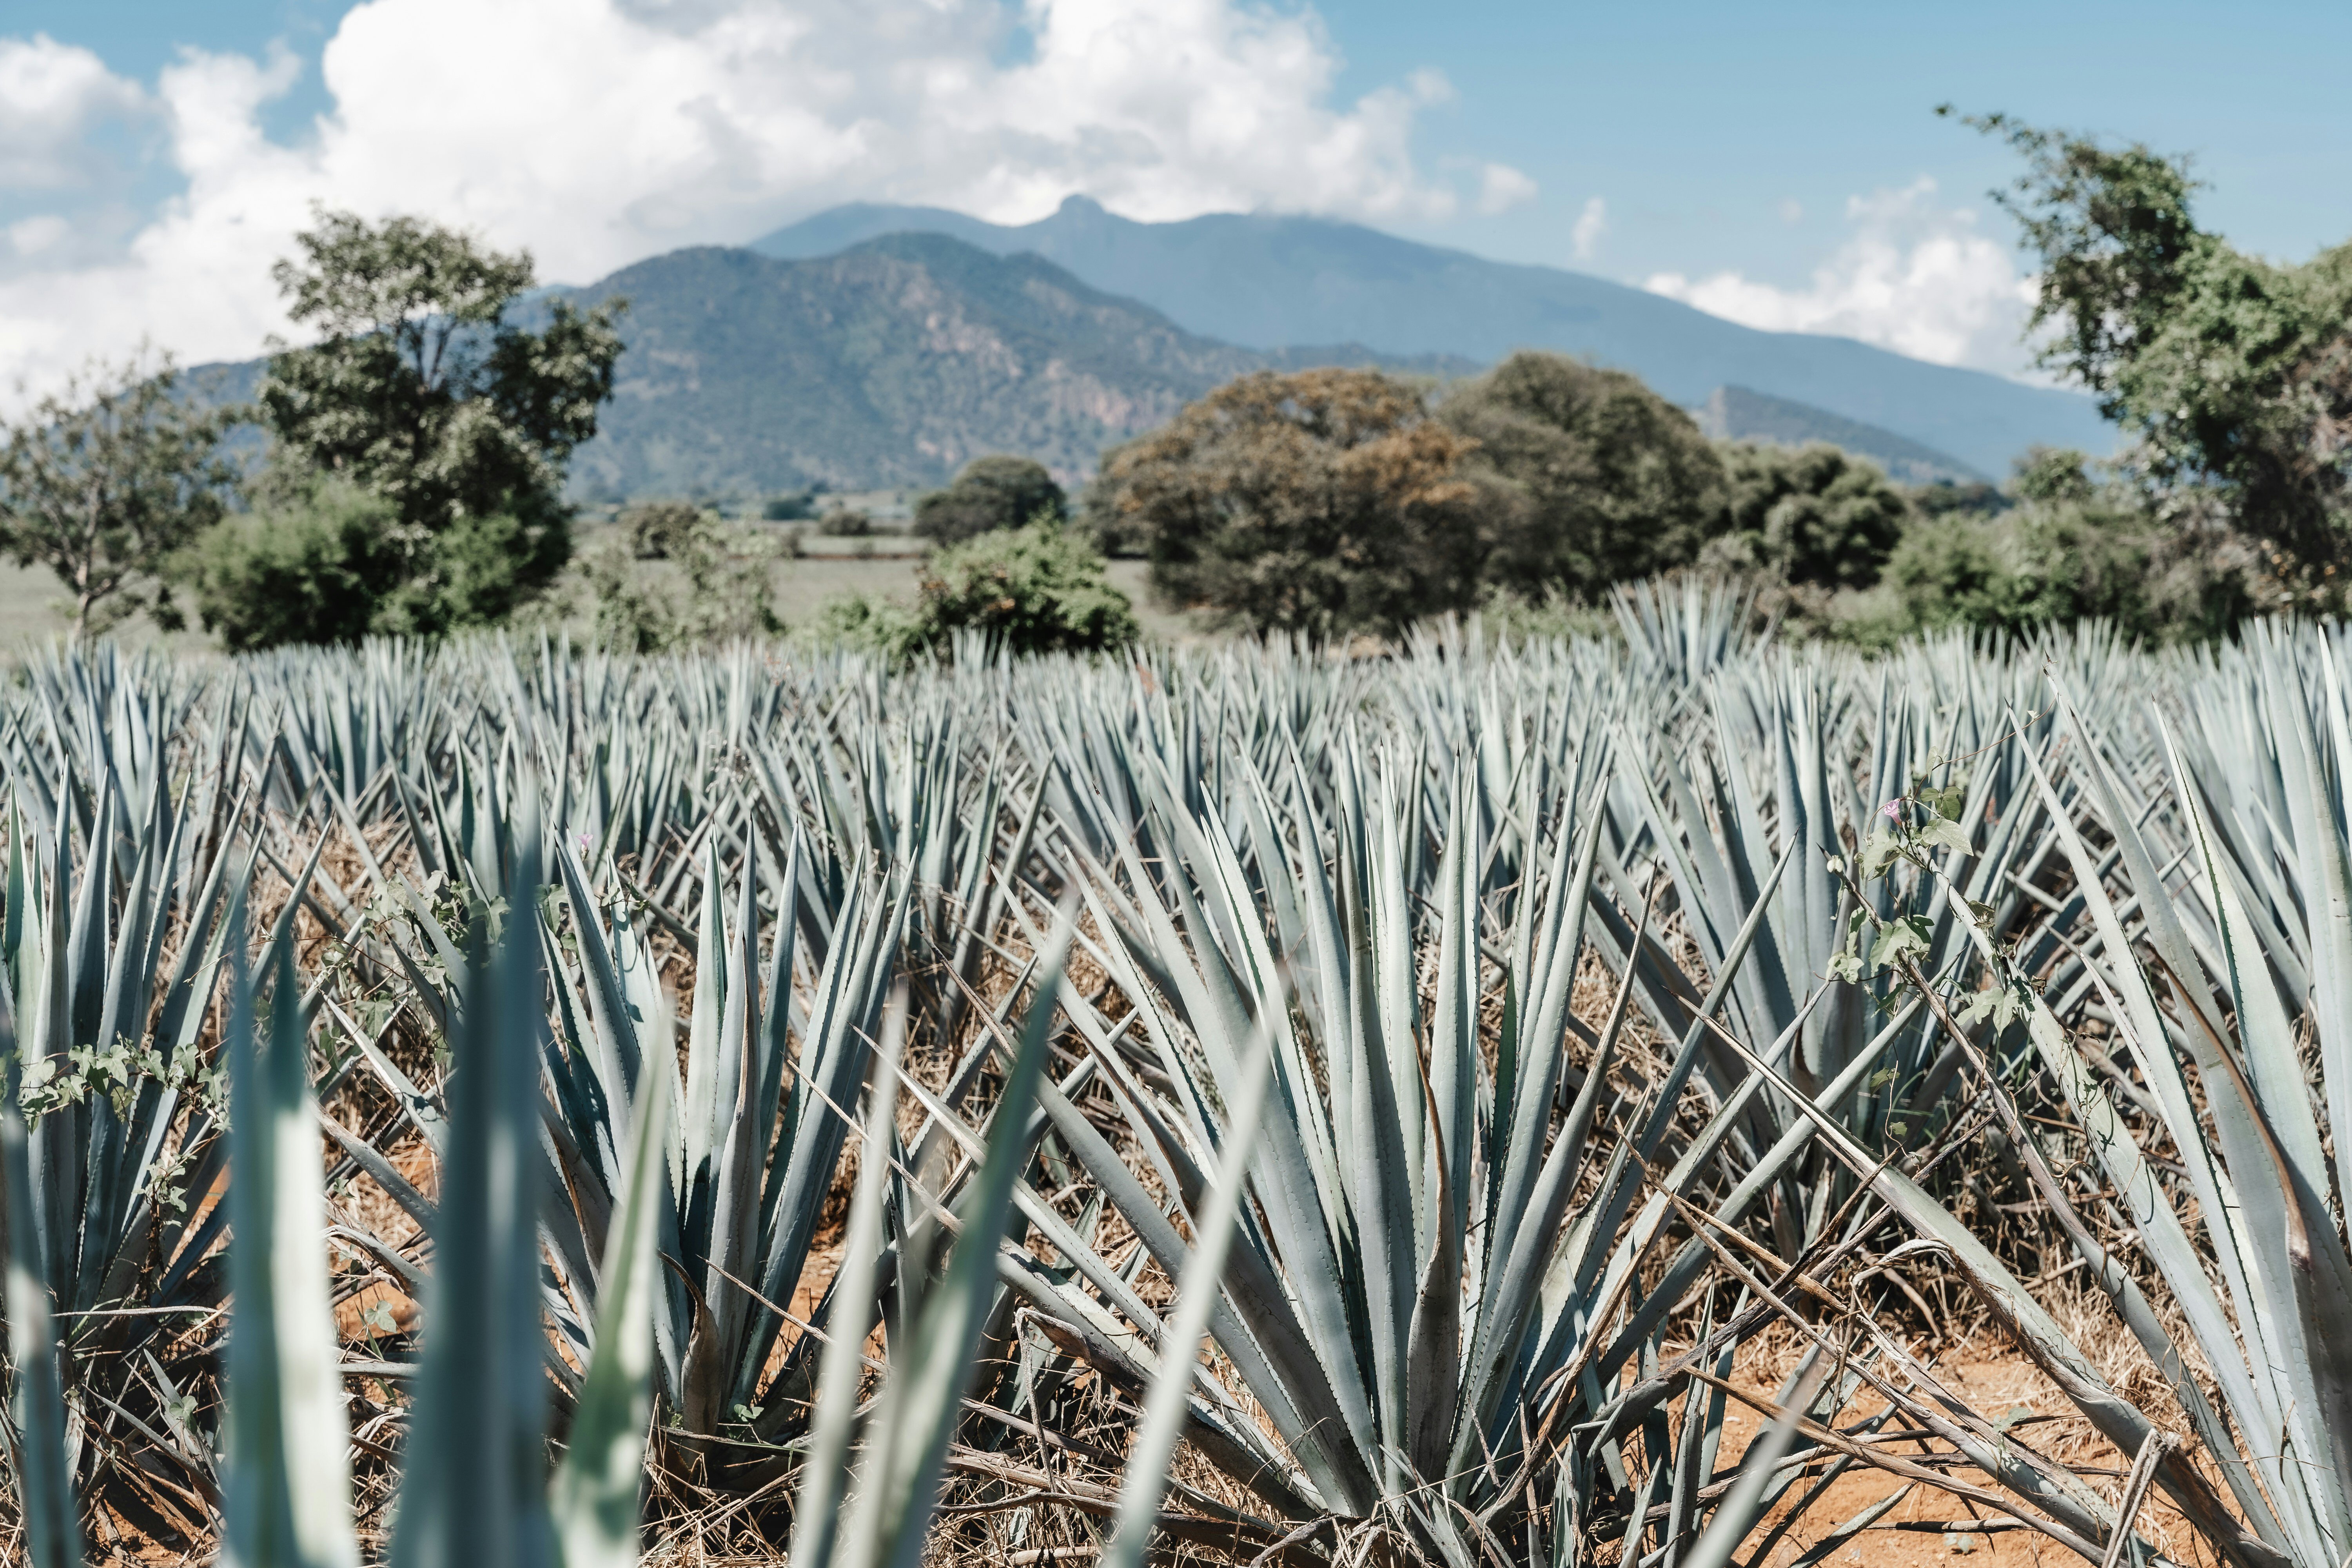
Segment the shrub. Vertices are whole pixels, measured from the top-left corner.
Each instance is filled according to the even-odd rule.
[[[1087,502],[1095,540],[1137,546],[1150,560],[1153,589],[1165,599],[1249,629],[1323,637],[1361,630],[1393,632],[1423,616],[1468,608],[1477,600],[1480,550],[1472,487],[1456,470],[1473,443],[1429,416],[1417,389],[1376,372],[1325,369],[1284,375],[1264,371],[1230,383],[1182,410],[1169,425],[1108,453]]]
[[[2254,552],[2244,540],[2225,528],[2179,528],[2095,499],[2022,505],[1998,520],[1963,518],[1917,524],[1892,555],[1885,575],[1896,605],[1892,624],[1863,628],[1862,642],[1960,625],[2016,636],[2087,617],[2107,620],[2127,637],[2160,644],[2219,637],[2254,609],[2260,576]]]
[[[1539,594],[1522,594],[1505,589],[1492,590],[1478,608],[1479,623],[1485,634],[1498,644],[1517,646],[1531,642],[1580,638],[1616,639],[1622,636],[1618,621],[1608,611],[1580,602],[1555,586]]]
[[[1129,599],[1106,580],[1103,558],[1085,539],[1065,526],[1041,521],[1015,530],[996,531],[935,554],[924,568],[914,609],[863,593],[835,595],[821,607],[815,632],[817,641],[862,648],[901,667],[926,652],[946,652],[959,632],[978,633],[999,651],[1015,655],[1107,651],[1132,644],[1141,633]]]
[[[677,500],[658,500],[632,506],[622,511],[617,521],[626,536],[633,554],[639,560],[667,560],[702,519],[703,510],[690,503]]]
[[[922,576],[919,618],[929,646],[942,647],[955,631],[980,631],[998,648],[1013,654],[1104,651],[1126,646],[1139,638],[1141,630],[1128,597],[1106,580],[1104,558],[1083,539],[1061,525],[1043,521],[983,535],[934,555]]]
[[[629,546],[617,540],[589,557],[584,571],[597,600],[595,624],[598,636],[608,646],[624,651],[649,653],[738,638],[775,636],[785,628],[772,609],[772,565],[782,552],[778,542],[698,512],[691,525],[670,538],[667,548],[676,576],[668,581],[635,563]]]
[[[797,521],[814,519],[817,515],[814,492],[804,491],[799,493],[771,498],[762,506],[761,514],[763,521],[777,522]]]
[[[914,510],[913,531],[940,546],[956,544],[986,532],[1016,528],[1042,518],[1057,522],[1067,518],[1067,497],[1045,466],[1026,458],[989,455],[971,461],[947,488],[924,496]]]
[[[859,538],[869,536],[875,531],[873,519],[869,513],[861,509],[843,507],[825,511],[819,520],[818,531],[825,536]]]
[[[1748,444],[1727,447],[1723,453],[1727,498],[1725,532],[1706,547],[1708,560],[1762,572],[1790,586],[1869,587],[1901,540],[1911,513],[1907,500],[1876,467],[1832,446],[1816,443],[1800,448]]]
[[[854,592],[832,595],[819,606],[812,637],[821,645],[844,647],[871,654],[895,668],[911,663],[928,645],[923,624],[916,613],[886,597]]]
[[[226,519],[202,536],[181,565],[204,625],[233,653],[295,644],[352,644],[373,629],[379,604],[376,587],[394,574],[396,509],[383,496],[341,482],[321,482],[283,496],[257,510]]]
[[[1627,373],[1601,370],[1557,353],[1522,353],[1451,393],[1438,406],[1437,417],[1475,450],[1465,465],[1465,475],[1482,482],[1479,497],[1487,549],[1481,565],[1486,581],[1520,593],[1554,586],[1590,599],[1615,583],[1689,564],[1721,523],[1725,492],[1722,459],[1692,418]]]

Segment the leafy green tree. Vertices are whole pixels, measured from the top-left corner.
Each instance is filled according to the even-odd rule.
[[[951,648],[959,633],[977,633],[995,650],[1014,655],[1105,652],[1127,647],[1142,635],[1130,601],[1107,580],[1104,560],[1078,531],[1043,519],[1022,528],[992,531],[934,554],[922,575],[918,605],[911,610],[888,599],[856,593],[833,596],[820,608],[815,636],[820,642],[864,649],[898,667]]]
[[[2079,449],[2033,446],[2015,462],[2010,488],[2017,499],[2025,502],[2053,505],[2090,503],[2099,491],[2089,471],[2090,458]]]
[[[1723,463],[1695,421],[1629,374],[1600,369],[1557,353],[1521,353],[1450,394],[1438,407],[1438,418],[1476,450],[1465,472],[1480,482],[1488,550],[1482,567],[1488,581],[1522,592],[1552,586],[1589,598],[1612,584],[1690,563],[1721,523],[1725,496]]]
[[[164,570],[174,555],[225,514],[236,476],[219,453],[226,415],[195,406],[182,393],[177,374],[168,362],[151,371],[138,363],[98,368],[37,403],[0,442],[0,549],[23,566],[47,566],[68,593],[74,637],[96,636],[142,610],[167,630],[182,624]]]
[[[1150,560],[1152,588],[1164,599],[1255,631],[1296,631],[1319,637],[1361,630],[1391,632],[1425,616],[1467,608],[1477,601],[1482,547],[1472,487],[1458,471],[1473,442],[1429,416],[1419,390],[1374,371],[1322,369],[1287,374],[1262,372],[1236,379],[1186,407],[1169,425],[1108,453],[1087,504],[1094,537],[1136,546]]]
[[[1911,487],[1906,494],[1915,512],[1926,520],[1966,515],[1990,517],[2004,511],[2012,504],[2011,498],[1991,484],[1981,480],[1962,482],[1942,479]]]
[[[1999,515],[1959,513],[1914,523],[1888,561],[1884,577],[1896,607],[1892,618],[1845,628],[1857,640],[1884,642],[1902,634],[1960,626],[2019,637],[2044,626],[2094,616],[2110,622],[2127,637],[2156,643],[2209,640],[2222,635],[2254,607],[2258,563],[2244,537],[2226,529],[2181,525],[2154,517],[2128,484],[2093,478],[2080,451],[2037,448],[2020,459],[2011,486],[2017,504]]]
[[[2040,363],[2081,383],[2140,443],[2138,460],[2159,509],[2170,514],[2196,510],[2204,489],[2235,524],[2267,545],[2282,578],[2330,574],[2352,551],[2352,245],[2337,246],[2298,266],[2243,255],[2194,220],[2189,164],[2136,143],[2119,150],[1996,114],[1966,121],[2009,142],[2026,161],[2026,171],[2009,190],[1994,194],[2022,225],[2024,247],[2038,255],[2040,281],[2032,324],[2050,332]]]
[[[293,318],[321,334],[319,342],[275,353],[257,400],[282,461],[350,481],[389,500],[395,515],[389,552],[371,553],[369,629],[427,634],[499,621],[551,586],[572,555],[571,513],[561,494],[565,461],[593,435],[623,346],[614,324],[624,302],[614,300],[584,311],[554,300],[540,331],[523,331],[506,317],[536,279],[529,255],[492,252],[464,234],[404,216],[373,226],[351,214],[325,213],[299,240],[301,259],[281,261],[273,271]]]
[[[986,532],[1019,527],[1043,518],[1058,522],[1067,518],[1066,494],[1043,465],[1026,458],[988,455],[968,463],[947,488],[922,497],[915,510],[912,531],[940,545],[954,545]]]
[[[1760,570],[1784,584],[1831,589],[1867,587],[1876,581],[1887,558],[1900,542],[1912,513],[1908,500],[1875,466],[1829,445],[1818,443],[1797,448],[1763,444],[1730,446],[1722,452],[1727,497],[1726,531],[1706,548],[1706,558],[1718,564]]]
[[[368,630],[382,582],[398,571],[395,508],[388,499],[343,480],[305,477],[299,483],[280,483],[251,510],[225,520],[201,536],[182,564],[204,625],[233,653],[295,644],[352,644]]]
[[[1001,650],[1014,654],[1108,651],[1134,642],[1141,633],[1129,599],[1107,581],[1103,558],[1083,537],[1057,522],[1041,520],[1016,529],[993,531],[931,556],[922,576],[918,616],[929,646],[943,648],[957,631],[977,631]]]

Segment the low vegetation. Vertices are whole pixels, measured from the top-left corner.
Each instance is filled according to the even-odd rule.
[[[1018,527],[1042,520],[1059,523],[1067,517],[1067,497],[1045,466],[1026,458],[992,455],[973,460],[945,488],[923,497],[914,509],[913,532],[938,546],[959,544],[988,531]]]
[[[1137,641],[1141,632],[1129,598],[1107,581],[1103,558],[1080,533],[1047,518],[1020,528],[988,531],[931,555],[921,571],[913,607],[868,595],[842,595],[823,606],[814,637],[818,644],[856,648],[877,655],[893,667],[903,667],[921,655],[947,655],[963,639],[993,655],[1109,652]]]
[[[268,1562],[710,1560],[1212,1562],[1712,1564],[1869,1549],[1889,1521],[1952,1518],[2093,1559],[2330,1565],[2352,1542],[2352,1366],[2328,1331],[2352,1305],[2343,1191],[2350,954],[2326,913],[2352,858],[2341,759],[2352,740],[2340,632],[2262,622],[2214,656],[2138,651],[2094,628],[2005,654],[1943,637],[1881,657],[1756,643],[1738,601],[1685,591],[1618,597],[1616,637],[1495,643],[1456,626],[1370,660],[1276,643],[1108,660],[958,654],[893,675],[856,655],[764,647],[642,658],[508,642],[391,643],[192,667],[89,647],[40,657],[8,688],[0,1174],[8,1200],[8,1552],[40,1568],[110,1552]],[[1939,1370],[1934,1352],[1965,1314],[2041,1379],[2027,1413]]]

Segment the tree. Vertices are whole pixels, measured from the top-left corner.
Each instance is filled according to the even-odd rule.
[[[2092,617],[2106,620],[2129,638],[2162,643],[2209,640],[2221,636],[2252,609],[2252,552],[2240,535],[2172,524],[2155,517],[2127,484],[2095,475],[2080,451],[2036,447],[2019,459],[2010,486],[2016,502],[2000,513],[1957,511],[1914,524],[1892,553],[1883,574],[1895,609],[1891,618],[1847,626],[1843,634],[1864,642],[1886,642],[1900,635],[1957,626],[2021,637],[2042,626]]]
[[[1288,374],[1263,372],[1238,378],[1184,408],[1169,425],[1108,453],[1087,504],[1097,537],[1134,542],[1150,560],[1152,587],[1163,597],[1258,631],[1297,631],[1318,637],[1360,630],[1391,632],[1418,618],[1475,603],[1482,550],[1468,484],[1458,471],[1474,442],[1430,416],[1418,390],[1375,371],[1324,369]]]
[[[1041,463],[1020,457],[987,456],[971,461],[946,489],[923,496],[914,510],[913,531],[939,545],[952,545],[990,531],[1021,527],[1043,517],[1058,523],[1068,515],[1066,492]]]
[[[381,582],[398,570],[395,509],[387,499],[345,481],[311,477],[277,484],[252,510],[227,518],[205,532],[188,553],[184,568],[204,624],[232,654],[296,644],[354,643],[367,631]]]
[[[372,568],[369,629],[427,634],[498,622],[549,587],[572,556],[571,510],[561,499],[564,466],[573,449],[593,437],[623,345],[614,324],[625,302],[612,300],[584,311],[556,300],[540,331],[522,331],[506,315],[536,278],[529,254],[493,252],[466,235],[404,216],[373,226],[351,214],[321,213],[314,229],[298,237],[303,255],[273,269],[291,317],[322,333],[318,343],[275,353],[257,397],[261,416],[278,443],[278,458],[349,481],[386,499],[394,511],[390,550]]]
[[[820,607],[816,630],[819,641],[864,650],[895,666],[905,666],[927,653],[947,653],[960,632],[978,633],[993,650],[1014,655],[1111,651],[1135,642],[1142,634],[1129,598],[1108,582],[1103,558],[1081,535],[1064,525],[1042,520],[1017,529],[994,531],[938,552],[925,567],[917,607],[859,593],[835,595]]]
[[[1995,197],[2021,222],[2024,247],[2039,255],[2040,279],[2032,328],[2054,328],[2039,361],[2082,384],[2141,443],[2137,460],[2159,511],[2180,515],[2215,500],[2240,528],[2267,543],[2281,575],[2327,574],[2352,545],[2352,244],[2336,247],[2296,267],[2244,255],[2194,222],[2189,164],[2136,143],[2119,151],[1994,113],[1966,121],[2009,142],[2027,162],[2026,174]]]
[[[142,610],[168,630],[182,623],[163,572],[172,557],[225,514],[236,475],[218,451],[226,416],[194,405],[182,395],[177,374],[168,361],[152,371],[135,361],[118,367],[98,367],[34,405],[0,445],[0,549],[24,566],[47,565],[71,595],[73,637],[96,636]]]
[[[1128,597],[1108,582],[1101,554],[1063,524],[1042,518],[1017,529],[993,531],[937,553],[928,563],[921,581],[918,618],[931,647],[944,648],[957,631],[978,631],[994,647],[1009,654],[1108,651],[1133,643],[1141,633]]]
[[[1477,451],[1466,468],[1483,481],[1491,547],[1484,570],[1490,580],[1522,592],[1555,587],[1589,598],[1615,582],[1645,576],[1692,562],[1723,519],[1723,463],[1695,421],[1627,373],[1599,369],[1561,354],[1523,352],[1454,391],[1439,405],[1438,418]]]
[[[1829,589],[1867,587],[1875,582],[1885,561],[1902,539],[1912,508],[1879,468],[1831,445],[1818,443],[1797,448],[1763,444],[1730,445],[1722,453],[1727,483],[1726,532],[1706,547],[1708,559],[1765,572],[1785,584]]]

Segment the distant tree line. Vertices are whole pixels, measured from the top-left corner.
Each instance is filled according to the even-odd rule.
[[[2041,363],[2091,392],[2127,439],[2116,458],[2029,452],[2003,485],[1902,487],[1838,448],[1719,444],[1631,374],[1532,352],[1444,389],[1366,369],[1255,374],[1213,390],[1160,428],[1112,450],[1076,502],[1046,468],[1021,456],[984,456],[915,506],[912,529],[938,550],[914,607],[853,599],[827,607],[820,633],[907,658],[974,630],[1014,648],[1109,647],[1136,635],[1132,611],[1104,576],[1103,554],[1141,555],[1159,598],[1232,628],[1325,637],[1393,633],[1427,616],[1485,609],[1520,627],[1571,625],[1616,582],[1684,570],[1738,577],[1793,629],[1867,645],[1953,625],[2010,632],[2089,615],[2157,640],[2218,637],[2247,614],[2345,611],[2352,555],[2352,244],[2290,267],[2244,255],[2195,223],[2186,164],[2136,145],[2120,150],[1992,115],[1968,122],[2011,143],[2025,171],[2002,199],[2038,258]],[[536,279],[530,259],[419,221],[324,213],[274,276],[311,342],[276,351],[249,407],[204,407],[167,360],[100,372],[40,402],[0,437],[0,552],[58,575],[79,636],[142,613],[169,628],[194,614],[232,650],[494,626],[548,600],[575,555],[563,471],[612,390],[623,301],[549,304],[532,331],[511,319]],[[581,566],[606,639],[641,651],[781,630],[768,598],[777,535],[726,526],[698,505],[633,508],[616,542]],[[267,438],[258,462],[230,462],[223,439],[241,421]],[[771,521],[818,514],[815,490],[770,501]],[[863,518],[836,507],[819,521],[845,531]]]
[[[403,216],[373,225],[348,214],[324,213],[274,272],[292,320],[318,333],[315,342],[274,352],[250,407],[202,407],[169,363],[109,368],[33,407],[0,447],[0,547],[23,564],[49,566],[73,595],[75,633],[95,633],[142,610],[169,629],[184,621],[177,589],[231,651],[394,632],[429,636],[502,622],[547,593],[572,558],[572,510],[561,494],[569,455],[592,437],[621,351],[615,300],[585,310],[554,300],[536,331],[507,319],[536,278],[529,255],[497,253],[465,235]],[[268,443],[257,465],[234,466],[223,457],[223,437],[238,423],[257,424]]]

